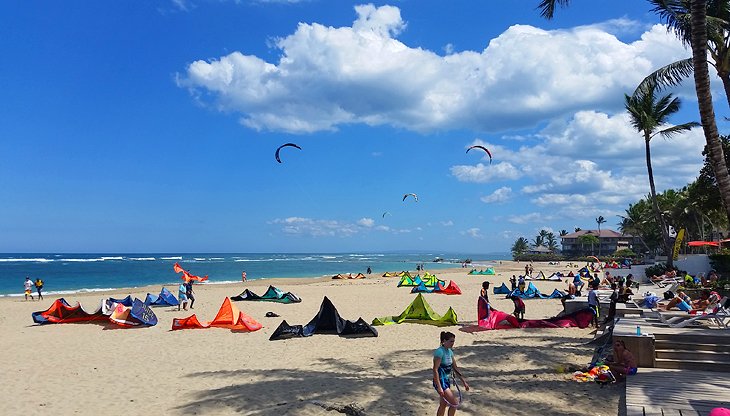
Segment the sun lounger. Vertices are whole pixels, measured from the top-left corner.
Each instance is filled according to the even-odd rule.
[[[698,324],[702,322],[706,322],[712,325],[713,324],[722,329],[726,329],[730,328],[730,301],[727,297],[723,297],[718,303],[709,307],[705,311],[706,313],[695,315],[686,314],[683,316],[679,316],[670,318],[665,321],[671,327],[685,327]]]

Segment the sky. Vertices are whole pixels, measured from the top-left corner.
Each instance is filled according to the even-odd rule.
[[[471,253],[508,252],[517,237],[533,240],[540,230],[595,229],[598,215],[607,220],[602,229],[615,229],[627,207],[649,193],[643,139],[629,124],[623,100],[652,70],[692,55],[660,22],[648,2],[633,0],[576,0],[549,22],[540,18],[536,0],[501,2],[410,0],[368,3],[339,0],[162,0],[147,2],[45,2],[41,5],[11,0],[0,5],[0,252],[330,252],[418,250]],[[652,139],[652,160],[657,191],[685,186],[698,176],[704,139],[700,128],[670,140]],[[670,122],[699,121],[692,80],[671,91],[682,99],[682,109]],[[720,131],[726,131],[727,103],[718,82],[713,87]],[[301,146],[281,149],[282,164],[275,161],[274,151],[285,142]],[[488,147],[494,159],[477,149],[465,152],[472,144]]]

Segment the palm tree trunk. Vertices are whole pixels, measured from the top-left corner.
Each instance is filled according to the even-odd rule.
[[[730,224],[730,175],[728,171],[722,146],[717,128],[710,87],[709,71],[707,61],[706,0],[691,0],[691,43],[693,55],[694,77],[701,121],[709,153],[710,160],[729,222]]]
[[[658,224],[660,228],[665,250],[667,257],[667,267],[669,268],[673,267],[673,253],[670,239],[667,227],[658,205],[656,194],[656,190],[653,175],[653,171],[651,163],[650,138],[649,133],[645,131],[645,151],[647,168],[653,209]]]

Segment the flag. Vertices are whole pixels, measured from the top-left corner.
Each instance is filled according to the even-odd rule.
[[[684,237],[685,231],[683,227],[677,234],[673,250],[673,260],[677,260],[681,246],[681,243]]]

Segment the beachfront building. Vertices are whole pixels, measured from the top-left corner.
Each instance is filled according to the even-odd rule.
[[[550,254],[552,250],[544,246],[541,245],[537,246],[533,246],[529,248],[527,253],[530,254]]]
[[[621,249],[630,249],[634,252],[642,246],[639,238],[635,236],[626,234],[622,234],[612,230],[601,229],[603,230],[582,230],[567,234],[561,237],[562,254],[568,257],[586,255],[594,255],[598,253],[605,255],[610,255]],[[592,245],[582,243],[580,237],[584,235],[592,235],[599,239],[600,243]]]

